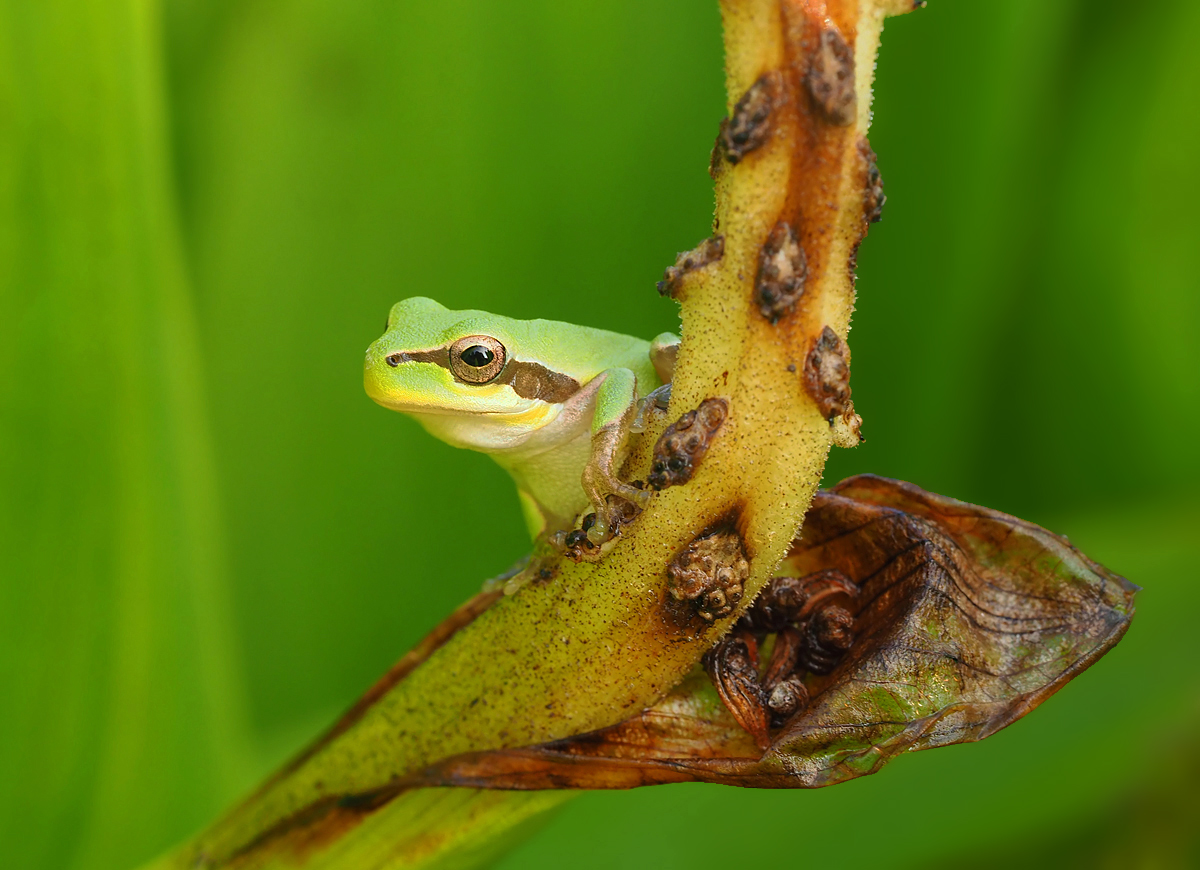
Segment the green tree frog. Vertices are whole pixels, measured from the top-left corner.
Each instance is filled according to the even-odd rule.
[[[366,352],[364,379],[366,393],[377,403],[415,418],[430,434],[454,446],[485,452],[510,473],[516,483],[524,515],[532,536],[569,529],[588,506],[597,516],[587,535],[596,544],[610,536],[610,508],[605,497],[612,493],[644,507],[650,494],[616,478],[627,451],[627,437],[641,401],[670,380],[680,338],[666,332],[649,342],[621,334],[566,323],[543,320],[522,321],[475,310],[449,310],[430,298],[416,297],[399,302],[390,310],[385,333]]]

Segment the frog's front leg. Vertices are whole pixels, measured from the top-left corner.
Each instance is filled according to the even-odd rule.
[[[633,371],[623,368],[614,368],[606,371],[599,376],[604,379],[596,393],[596,406],[592,424],[591,455],[582,475],[582,485],[595,514],[595,521],[587,532],[588,538],[593,544],[599,544],[608,539],[612,527],[611,508],[607,502],[607,495],[614,494],[643,508],[649,503],[650,493],[636,488],[617,479],[620,464],[624,458],[624,447],[637,407],[637,379]]]

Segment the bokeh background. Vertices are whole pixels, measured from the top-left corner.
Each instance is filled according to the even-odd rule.
[[[705,166],[723,106],[719,18],[715,0],[0,0],[0,848],[6,868],[130,868],[196,829],[329,722],[420,636],[527,548],[514,493],[504,474],[485,457],[448,448],[362,394],[361,355],[396,299],[422,293],[450,305],[579,322],[649,336],[676,326],[675,306],[653,292],[662,268],[708,233],[712,197]],[[1200,866],[1189,826],[1200,820],[1200,673],[1197,654],[1200,443],[1200,105],[1200,5],[1191,0],[940,0],[885,27],[871,136],[887,186],[886,215],[863,246],[853,335],[855,400],[869,441],[831,458],[827,480],[870,470],[1044,523],[1145,588],[1138,616],[1121,646],[1031,716],[986,742],[904,757],[877,776],[816,792],[767,792],[689,785],[579,796],[500,863],[504,868],[939,865]]]

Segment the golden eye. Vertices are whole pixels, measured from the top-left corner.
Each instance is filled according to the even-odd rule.
[[[493,337],[484,335],[466,336],[455,342],[450,349],[449,357],[451,372],[461,381],[472,384],[485,384],[495,379],[503,370],[506,360],[506,351],[504,345]]]

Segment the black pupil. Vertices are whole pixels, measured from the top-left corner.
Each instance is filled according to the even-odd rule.
[[[481,345],[475,345],[467,348],[461,353],[461,358],[464,363],[472,367],[481,368],[491,363],[494,359],[494,355],[492,351],[486,347]]]

